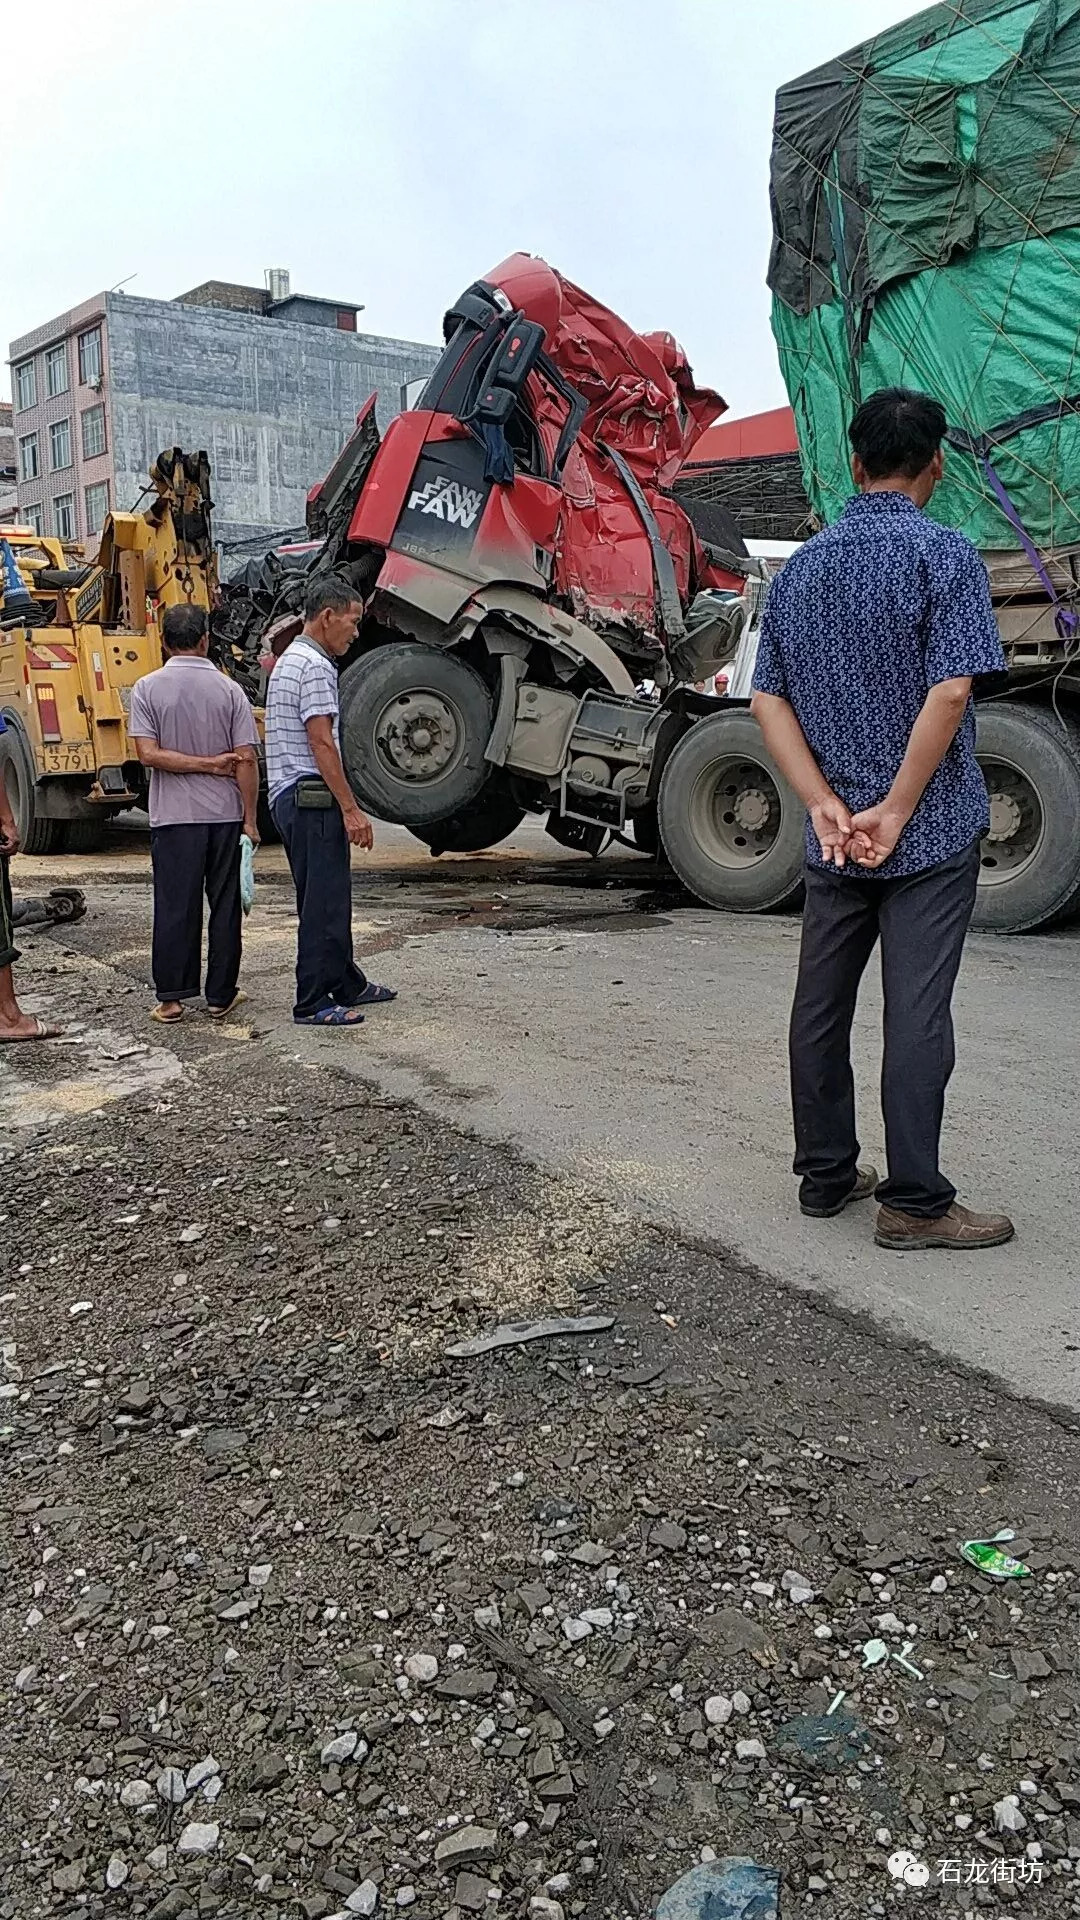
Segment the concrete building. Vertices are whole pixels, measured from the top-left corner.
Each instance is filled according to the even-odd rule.
[[[17,515],[16,459],[13,426],[13,409],[11,403],[0,402],[0,523],[13,521]]]
[[[358,332],[356,304],[290,293],[287,273],[273,270],[265,290],[212,280],[170,301],[115,292],[102,293],[10,344],[20,516],[43,531],[93,542],[108,509],[131,510],[146,487],[149,464],[164,448],[206,449],[212,465],[216,537],[226,545],[303,526],[306,492],[330,468],[363,402],[375,391],[382,426],[400,409],[402,387],[430,371],[440,350],[433,346]]]

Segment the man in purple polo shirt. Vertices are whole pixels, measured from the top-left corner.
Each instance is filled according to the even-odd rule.
[[[251,707],[238,686],[209,662],[207,614],[195,605],[168,608],[162,621],[166,665],[138,681],[133,689],[128,727],[141,763],[150,769],[150,810],[154,897],[152,969],[158,1003],[151,1016],[164,1024],[182,1019],[184,1002],[199,995],[203,894],[210,904],[205,999],[211,1018],[223,1018],[236,1003],[241,954],[240,831],[257,843],[256,815],[259,783],[256,730]]]

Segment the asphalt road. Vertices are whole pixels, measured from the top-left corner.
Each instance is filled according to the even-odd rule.
[[[1008,940],[972,936],[957,993],[959,1064],[948,1106],[946,1166],[966,1202],[1010,1210],[1019,1230],[1012,1246],[981,1254],[888,1255],[872,1245],[872,1205],[821,1224],[802,1220],[795,1203],[785,1071],[785,1025],[799,934],[795,917],[736,918],[706,913],[661,890],[649,865],[626,853],[582,864],[531,828],[491,855],[434,861],[402,832],[382,829],[377,859],[355,872],[357,946],[402,996],[353,1035],[298,1032],[289,1023],[293,928],[290,893],[279,849],[260,854],[263,885],[248,931],[245,980],[254,1030],[293,1059],[333,1059],[341,1068],[612,1194],[641,1215],[727,1246],[768,1274],[819,1292],[941,1352],[990,1371],[1023,1393],[1080,1408],[1080,1333],[1075,1294],[1080,1265],[1074,1219],[1078,1101],[1074,1038],[1080,1014],[1080,932]],[[92,913],[68,938],[71,952],[146,980],[149,905],[145,835],[117,832],[106,855],[67,862],[21,861],[14,877],[24,892],[72,879],[86,888]],[[868,979],[856,1039],[863,1154],[882,1164],[881,1128],[876,1108],[878,987]],[[843,1335],[838,1333],[835,1367],[844,1368]]]

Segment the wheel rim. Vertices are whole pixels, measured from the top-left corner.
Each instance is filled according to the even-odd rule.
[[[690,800],[690,822],[699,847],[713,860],[726,868],[745,869],[756,865],[774,849],[780,830],[783,809],[780,791],[767,769],[759,762],[743,757],[728,757],[711,764],[696,780]]]
[[[413,785],[427,785],[444,777],[456,767],[465,751],[465,726],[460,709],[447,694],[420,687],[395,696],[384,705],[375,720],[373,733],[376,755],[383,769],[395,779]]]
[[[1029,776],[1014,763],[1004,760],[979,758],[987,785],[990,803],[991,825],[981,844],[980,885],[999,886],[1013,881],[1035,861],[1044,839],[1045,823],[1041,799]]]

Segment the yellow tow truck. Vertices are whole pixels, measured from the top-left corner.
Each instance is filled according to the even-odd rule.
[[[126,730],[133,682],[162,664],[160,621],[165,610],[176,603],[212,607],[217,591],[217,568],[210,528],[210,471],[206,453],[187,455],[175,448],[159,456],[149,475],[155,498],[143,513],[114,513],[106,520],[96,560],[88,563],[79,549],[19,526],[0,528],[0,708],[6,727],[0,735],[0,768],[25,853],[89,851],[98,844],[109,816],[145,802],[145,779]]]

